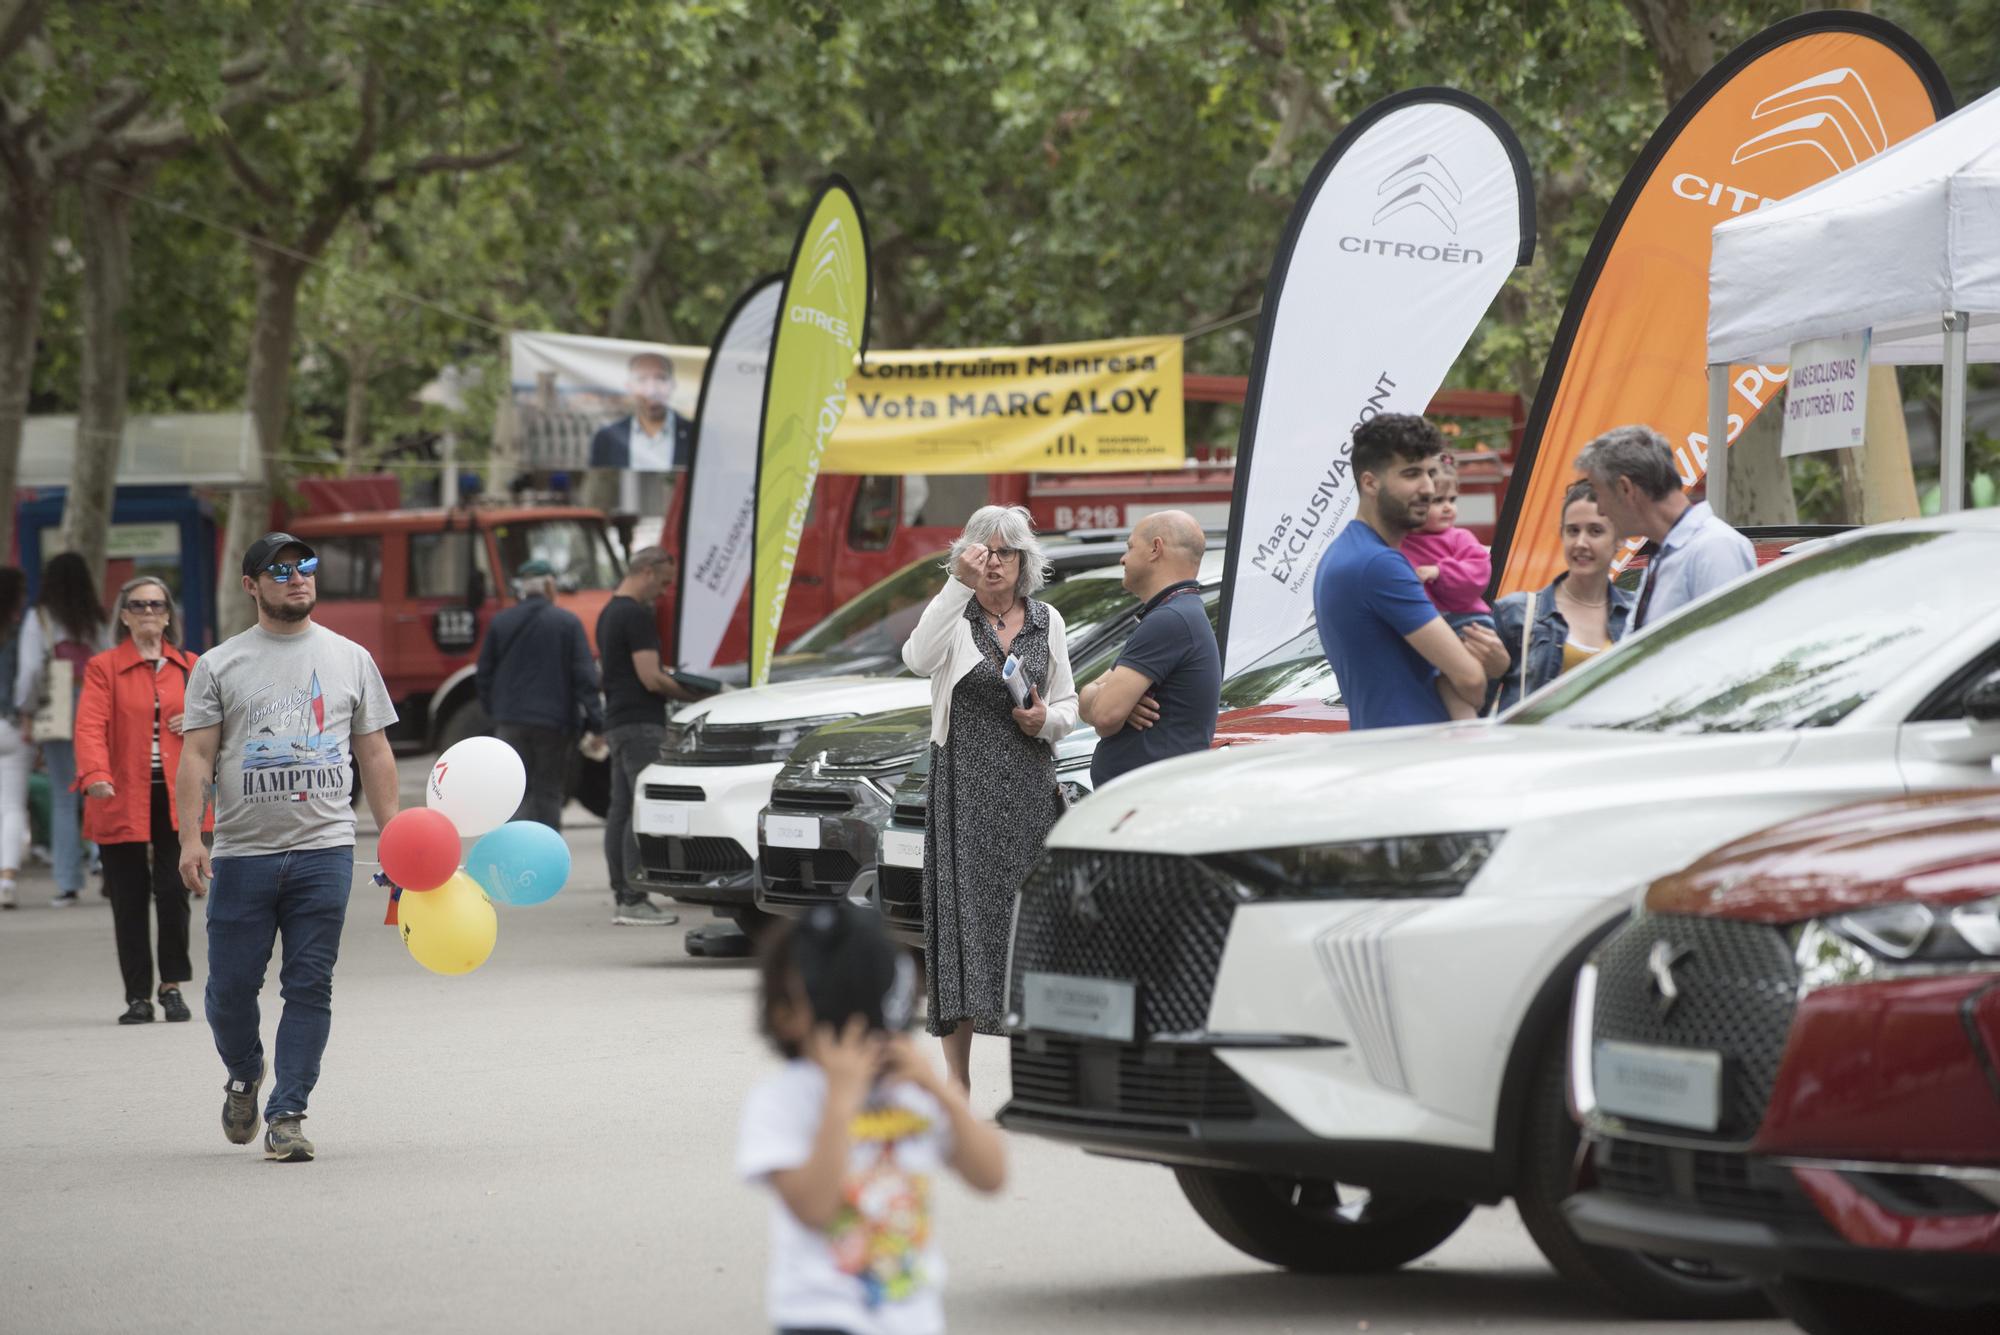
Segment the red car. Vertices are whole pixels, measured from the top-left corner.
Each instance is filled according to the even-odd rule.
[[[1578,1234],[1597,1245],[1691,1258],[1769,1279],[1779,1307],[1813,1335],[2000,1333],[2000,794],[1983,790],[1851,805],[1787,823],[1726,846],[1649,888],[1643,910],[1597,949],[1579,979],[1570,1056],[1570,1095],[1590,1149],[1583,1190],[1564,1206]]]

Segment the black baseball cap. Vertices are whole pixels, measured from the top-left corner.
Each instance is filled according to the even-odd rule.
[[[282,532],[270,532],[253,542],[243,555],[242,572],[246,577],[256,578],[275,558],[278,552],[288,546],[296,546],[304,549],[307,557],[316,557],[316,551],[306,542],[288,533]]]
[[[916,971],[909,957],[887,936],[879,913],[850,906],[819,904],[793,926],[793,956],[816,1023],[841,1029],[852,1016],[860,1015],[871,1030],[901,1032],[910,1026],[916,998]]]

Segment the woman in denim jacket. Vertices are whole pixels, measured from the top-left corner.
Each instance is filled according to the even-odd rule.
[[[1541,591],[1510,594],[1494,603],[1495,628],[1510,654],[1509,670],[1496,684],[1497,710],[1503,710],[1623,637],[1634,602],[1634,595],[1611,584],[1608,572],[1619,538],[1601,511],[1588,481],[1577,481],[1566,492],[1561,513],[1561,537],[1567,570]]]

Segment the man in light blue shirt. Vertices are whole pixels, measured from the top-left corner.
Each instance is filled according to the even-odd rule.
[[[1707,502],[1691,503],[1683,489],[1668,443],[1658,432],[1644,425],[1627,425],[1607,431],[1584,448],[1574,466],[1592,482],[1600,508],[1620,535],[1649,539],[1656,548],[1644,573],[1628,633],[1634,632],[1757,568],[1753,544],[1715,515]]]

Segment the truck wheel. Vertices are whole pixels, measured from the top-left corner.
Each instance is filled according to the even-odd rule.
[[[1358,1274],[1391,1271],[1432,1251],[1454,1233],[1471,1212],[1471,1205],[1459,1201],[1389,1196],[1319,1180],[1304,1181],[1217,1170],[1175,1168],[1179,1187],[1202,1220],[1222,1239],[1255,1259],[1296,1271],[1323,1274]]]
[[[1767,1291],[1778,1310],[1810,1335],[1874,1335],[1889,1331],[1921,1332],[1925,1335],[1989,1335],[2000,1328],[2000,1299],[1971,1299],[1965,1304],[1933,1302],[1892,1292],[1824,1281],[1791,1278],[1773,1282]]]
[[[1580,1134],[1569,1112],[1566,1091],[1565,1044],[1560,1031],[1545,1043],[1528,1096],[1516,1199],[1519,1214],[1540,1251],[1563,1278],[1602,1303],[1635,1315],[1674,1319],[1718,1319],[1769,1315],[1769,1303],[1753,1280],[1703,1261],[1625,1251],[1588,1245],[1575,1234],[1559,1207],[1572,1190]]]
[[[457,743],[473,736],[492,735],[495,726],[476,698],[467,698],[454,708],[444,719],[438,729],[436,743],[438,752],[446,750]]]

